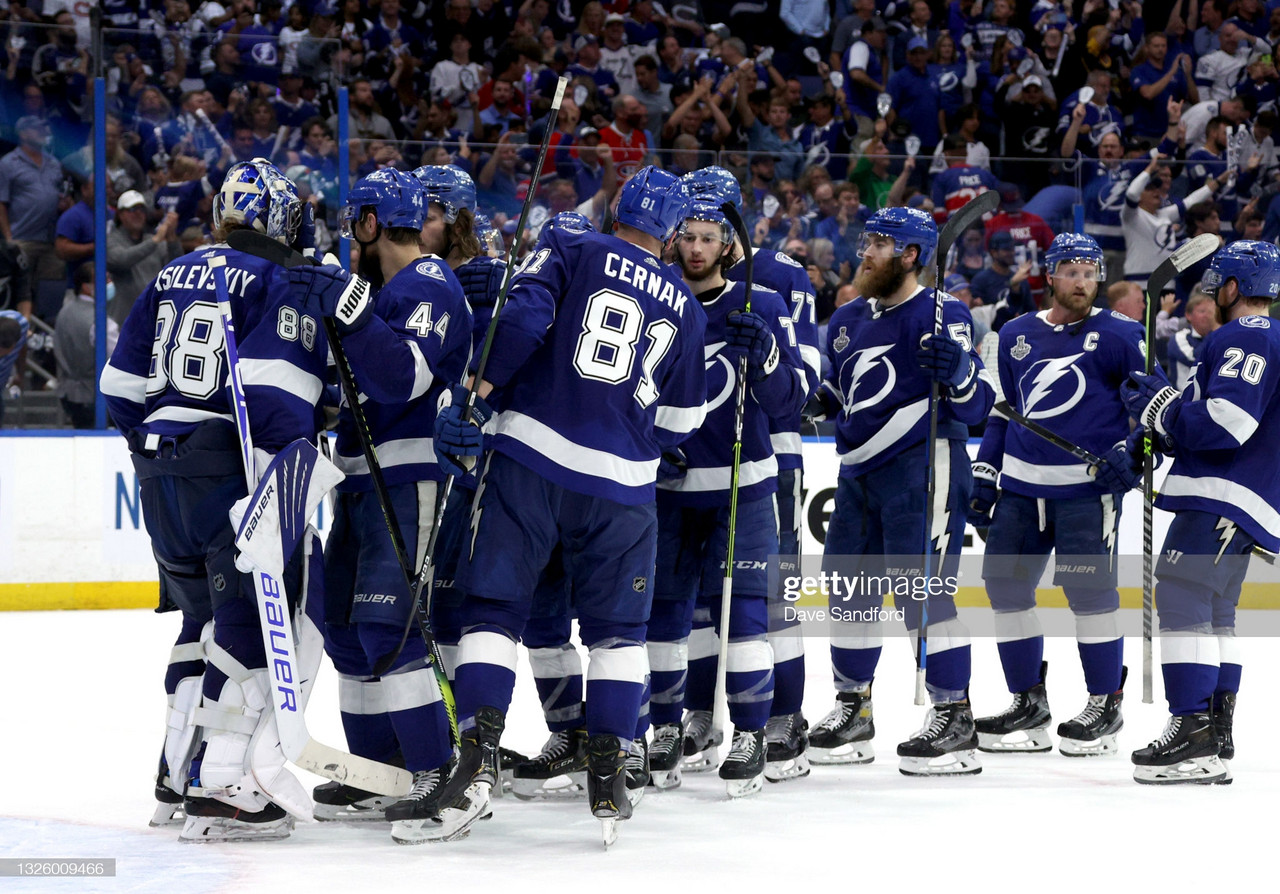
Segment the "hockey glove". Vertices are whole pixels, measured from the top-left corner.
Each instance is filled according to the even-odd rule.
[[[1137,427],[1125,441],[1117,443],[1106,455],[1103,462],[1096,470],[1096,480],[1110,493],[1121,494],[1141,485],[1143,471],[1143,451],[1142,442],[1145,431],[1142,427]],[[1164,458],[1158,450],[1163,439],[1157,435],[1153,440],[1154,456],[1154,468],[1158,468]]]
[[[1137,424],[1160,436],[1168,436],[1168,427],[1174,420],[1180,408],[1180,393],[1171,386],[1161,370],[1152,375],[1134,371],[1121,386],[1120,393],[1131,417]]]
[[[969,387],[978,370],[965,349],[956,341],[945,335],[934,335],[930,333],[923,337],[917,350],[917,362],[930,378],[948,387],[954,393],[962,392]]]
[[[661,453],[656,477],[658,481],[682,480],[687,474],[687,460],[682,450],[677,447],[671,447]]]
[[[293,248],[308,258],[316,257],[316,226],[314,205],[308,201],[303,201],[301,209],[301,217],[298,232]]]
[[[304,303],[307,309],[318,315],[334,318],[341,333],[346,334],[357,331],[369,322],[373,312],[373,297],[371,285],[360,277],[351,274],[335,263],[326,263],[321,265],[293,267],[288,270],[288,281],[302,291]]]
[[[992,510],[998,498],[998,490],[997,486],[998,470],[989,464],[982,462],[974,462],[971,467],[974,481],[967,521],[976,528],[988,528],[992,523]]]
[[[749,312],[736,312],[729,315],[726,324],[726,344],[736,354],[745,353],[748,359],[749,378],[753,382],[762,381],[777,368],[780,354],[775,339],[763,317]]]
[[[491,408],[477,394],[469,421],[462,421],[469,390],[466,386],[459,385],[442,394],[440,406],[435,420],[433,445],[438,464],[448,474],[459,477],[467,475],[474,464],[474,459],[483,453],[483,427],[493,415]]]

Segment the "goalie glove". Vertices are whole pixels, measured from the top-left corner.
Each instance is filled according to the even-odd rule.
[[[304,307],[317,315],[334,318],[342,335],[362,329],[369,321],[373,312],[373,291],[369,282],[337,265],[336,258],[329,254],[322,265],[293,267],[288,270],[287,280],[302,291]]]

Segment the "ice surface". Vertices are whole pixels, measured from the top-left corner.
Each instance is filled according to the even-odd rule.
[[[1159,735],[1166,716],[1157,672],[1157,705],[1141,705],[1140,642],[1128,641],[1129,683],[1120,758],[1070,759],[1057,755],[983,755],[985,770],[979,777],[919,780],[900,776],[893,747],[921,726],[925,709],[912,706],[912,665],[905,639],[888,637],[874,694],[878,760],[866,767],[818,767],[808,779],[766,787],[761,796],[731,803],[715,774],[686,775],[682,789],[660,794],[650,791],[607,854],[585,805],[495,801],[495,815],[460,843],[404,847],[391,843],[387,827],[308,823],[283,842],[230,845],[181,845],[174,830],[151,830],[153,775],[161,743],[164,668],[179,619],[140,611],[9,613],[0,618],[0,756],[0,857],[116,857],[115,880],[0,880],[0,891],[213,892],[364,892],[476,890],[551,891],[572,883],[607,890],[709,890],[732,883],[744,890],[930,891],[1077,890],[1124,891],[1198,877],[1218,891],[1268,891],[1280,773],[1269,750],[1280,732],[1266,682],[1280,673],[1276,640],[1241,638],[1245,670],[1236,723],[1235,785],[1144,788],[1132,783],[1127,753]],[[1049,695],[1056,723],[1077,714],[1086,700],[1075,645],[1071,639],[1050,639]],[[547,735],[525,663],[503,744],[535,753]],[[1008,704],[993,640],[974,644],[973,697],[978,714],[998,712]],[[326,665],[307,715],[314,736],[328,744],[343,744],[336,706],[336,674]],[[806,716],[816,723],[833,701],[825,640],[808,640]]]

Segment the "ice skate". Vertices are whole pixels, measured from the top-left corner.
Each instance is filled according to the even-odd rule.
[[[184,825],[186,816],[183,804],[183,795],[173,788],[167,761],[162,751],[160,759],[154,793],[157,804],[149,823],[149,827],[158,828]]]
[[[643,797],[650,778],[649,761],[649,755],[646,740],[642,737],[633,740],[625,764],[626,786],[627,796],[633,807],[639,803]]]
[[[1123,687],[1127,674],[1127,667],[1122,672],[1120,691],[1103,695],[1090,695],[1083,711],[1073,719],[1060,724],[1057,731],[1060,738],[1059,750],[1065,757],[1083,757],[1114,754],[1118,752],[1116,735],[1123,726],[1121,707],[1123,699]]]
[[[401,844],[415,844],[431,840],[441,840],[439,826],[434,820],[438,812],[438,803],[443,777],[447,775],[448,766],[428,771],[416,771],[413,775],[413,785],[408,795],[385,808],[385,818],[392,822],[392,839]]]
[[[758,794],[763,788],[766,757],[765,730],[735,730],[732,745],[719,770],[719,777],[727,782],[728,797],[735,799]]]
[[[978,740],[971,708],[967,701],[935,705],[930,708],[923,729],[910,739],[897,747],[900,762],[899,769],[902,774],[912,776],[972,775],[982,772],[982,766],[977,754]]]
[[[209,797],[188,796],[185,801],[186,820],[179,839],[185,843],[212,843],[252,841],[273,841],[288,838],[294,826],[294,818],[278,805],[270,802],[260,810],[251,812]]]
[[[716,768],[719,764],[718,750],[724,741],[722,730],[712,729],[712,711],[695,710],[687,712],[684,720],[683,759],[680,766],[683,771],[692,773],[707,772]]]
[[[401,844],[417,844],[425,842],[452,841],[466,837],[475,821],[489,814],[490,793],[498,782],[499,743],[505,723],[505,716],[493,707],[481,707],[475,713],[475,726],[463,733],[460,756],[456,769],[439,788],[423,797],[432,797],[439,810],[432,816],[400,820],[393,824],[392,839]]]
[[[1219,782],[1226,778],[1227,772],[1219,757],[1219,744],[1211,714],[1207,712],[1197,712],[1192,714],[1171,716],[1162,735],[1147,746],[1132,753],[1135,781],[1142,784],[1206,784]]]
[[[499,747],[498,752],[499,761],[498,774],[501,785],[495,788],[495,796],[499,797],[503,794],[514,791],[515,768],[531,759],[527,756],[506,747]]]
[[[975,723],[979,744],[979,750],[992,753],[1035,753],[1052,751],[1053,743],[1047,729],[1051,719],[1045,686],[1047,663],[1042,663],[1039,683],[1025,691],[1014,693],[1011,705],[1004,711],[995,715],[977,719]]]
[[[315,803],[314,818],[319,821],[380,822],[387,821],[385,810],[397,801],[395,797],[381,795],[336,782],[330,782],[315,787],[312,794]]]
[[[516,765],[512,771],[512,792],[518,798],[524,800],[552,799],[569,800],[580,798],[586,792],[586,772],[587,764],[586,745],[588,737],[584,728],[553,732],[539,754]]]
[[[632,805],[627,795],[625,765],[628,755],[623,749],[623,742],[615,736],[595,735],[590,738],[587,748],[588,758],[587,791],[592,814],[602,821],[602,838],[606,849],[617,840],[617,823],[632,817]]]
[[[797,713],[769,718],[765,728],[766,750],[765,780],[774,783],[807,777],[811,771],[807,751],[809,743],[807,722],[801,713]]]
[[[1223,693],[1215,696],[1212,712],[1215,732],[1219,746],[1219,758],[1227,773],[1222,779],[1218,780],[1218,784],[1232,784],[1232,776],[1229,762],[1234,759],[1233,719],[1237,693]]]
[[[652,742],[649,748],[649,760],[650,784],[660,791],[669,790],[679,787],[682,780],[681,765],[683,742],[683,725],[679,723],[665,723],[654,727]]]
[[[865,692],[838,692],[835,708],[813,728],[809,735],[809,753],[812,763],[822,765],[848,765],[867,764],[874,760],[875,755],[871,740],[875,734],[872,704],[869,687]]]

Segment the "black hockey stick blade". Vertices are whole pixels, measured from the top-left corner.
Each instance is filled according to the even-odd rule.
[[[250,229],[234,229],[228,234],[227,243],[231,248],[287,268],[320,264],[318,260],[310,258],[269,236]]]
[[[974,225],[985,215],[993,211],[998,207],[1000,199],[999,194],[991,189],[976,196],[954,212],[946,222],[940,234],[936,255],[941,259],[945,259],[955,241],[965,231]]]
[[[1105,460],[1090,451],[1073,443],[1060,435],[1030,419],[1012,408],[1007,401],[999,401],[994,404],[994,410],[1029,431],[1090,465],[1090,475],[1096,474],[1097,467]]]

